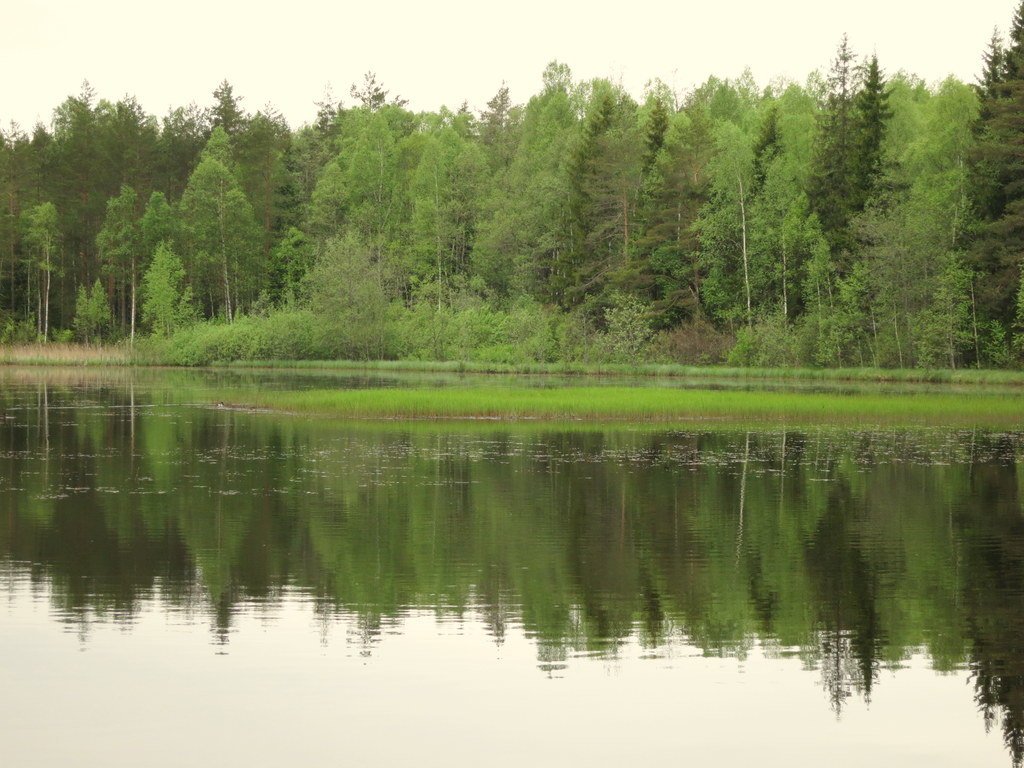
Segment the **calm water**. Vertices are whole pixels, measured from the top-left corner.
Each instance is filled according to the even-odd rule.
[[[197,406],[203,388],[324,385],[318,376],[0,370],[0,764],[18,766],[619,765],[644,761],[717,766],[1013,766],[1024,756],[1024,434],[934,430],[767,429],[762,431],[554,428],[541,425],[365,423],[350,425]],[[367,386],[366,377],[333,377],[336,385]]]

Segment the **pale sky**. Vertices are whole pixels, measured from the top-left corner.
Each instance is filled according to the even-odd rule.
[[[327,3],[298,0],[272,4],[186,0],[148,5],[132,0],[11,0],[3,14],[0,59],[0,126],[15,120],[27,129],[39,119],[49,125],[52,109],[88,79],[100,97],[112,100],[134,94],[146,111],[162,117],[170,108],[194,101],[206,107],[217,84],[226,77],[250,112],[273,103],[294,126],[311,121],[328,84],[347,104],[349,87],[371,69],[391,92],[409,99],[411,109],[457,108],[463,100],[480,110],[505,80],[515,102],[522,103],[539,90],[543,67],[554,58],[570,66],[576,79],[610,76],[639,98],[646,81],[657,76],[684,92],[710,76],[735,77],[749,66],[760,85],[779,75],[803,81],[812,70],[826,68],[844,31],[858,56],[876,52],[886,73],[907,70],[933,83],[951,75],[973,82],[994,25],[1006,31],[1018,0],[983,0],[946,4],[916,0],[874,0],[837,4],[813,0],[698,2],[635,0],[604,5],[588,0],[527,0],[499,5],[472,0]]]

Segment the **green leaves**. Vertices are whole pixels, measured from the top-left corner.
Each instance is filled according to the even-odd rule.
[[[186,325],[194,319],[195,311],[192,300],[192,288],[185,285],[185,271],[181,260],[168,243],[161,242],[154,253],[152,263],[144,277],[143,296],[143,317],[156,334],[167,336],[180,327]]]
[[[210,308],[220,307],[228,321],[248,303],[255,299],[262,268],[258,246],[258,230],[249,201],[225,161],[229,160],[230,144],[225,132],[218,127],[214,132],[199,164],[190,178],[180,205],[184,243],[189,254],[188,266],[192,279],[205,288],[203,297]]]
[[[74,327],[77,336],[87,343],[95,343],[101,341],[109,330],[112,318],[106,294],[98,278],[90,290],[81,285],[77,294]]]

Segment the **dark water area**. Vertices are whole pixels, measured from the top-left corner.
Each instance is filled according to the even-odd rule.
[[[652,759],[699,765],[1021,765],[1024,747],[1024,434],[978,430],[801,428],[672,430],[506,424],[342,423],[208,407],[196,395],[205,389],[324,386],[321,377],[230,373],[51,371],[0,371],[0,763],[18,766],[235,764],[256,765],[610,765]],[[369,386],[373,379],[333,377],[336,386]]]

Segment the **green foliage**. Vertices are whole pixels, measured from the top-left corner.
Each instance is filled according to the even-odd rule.
[[[78,291],[74,324],[75,333],[81,341],[94,344],[102,341],[110,329],[112,317],[105,290],[97,278],[91,290],[82,285]]]
[[[140,221],[137,215],[138,197],[135,191],[127,185],[123,185],[118,196],[114,197],[107,201],[105,221],[97,236],[97,245],[107,273],[112,275],[117,281],[122,282],[130,277],[131,269],[141,245]]]
[[[24,215],[24,240],[34,258],[30,263],[28,276],[30,280],[34,271],[37,275],[37,280],[43,286],[37,293],[37,335],[45,341],[49,336],[50,304],[52,279],[59,266],[56,261],[60,244],[60,232],[56,206],[49,201],[30,208]]]
[[[334,349],[322,347],[326,336],[319,330],[321,320],[310,310],[283,310],[270,313],[267,317],[238,316],[234,323],[211,321],[180,329],[169,337],[156,353],[159,357],[176,365],[199,366],[235,360],[265,361],[287,359],[327,359]]]
[[[292,301],[301,293],[306,275],[313,260],[314,249],[305,233],[291,226],[274,248],[271,254],[269,288],[272,296],[280,302]]]
[[[628,274],[632,265],[630,251],[630,226],[635,224],[635,210],[640,186],[643,155],[643,140],[637,116],[637,106],[627,94],[607,81],[593,81],[585,119],[567,160],[566,173],[568,192],[564,223],[567,246],[552,262],[550,297],[563,306],[575,305],[590,295],[599,294],[612,276]]]
[[[60,234],[56,207],[50,202],[45,202],[31,208],[24,214],[25,239],[26,243],[35,253],[39,268],[49,270],[53,268],[52,260],[59,243]]]
[[[973,275],[964,267],[962,254],[953,253],[947,257],[941,271],[936,277],[936,288],[933,294],[931,305],[923,311],[916,328],[917,363],[925,367],[935,367],[947,365],[952,369],[956,368],[961,355],[972,343],[970,288]]]
[[[716,153],[709,172],[713,195],[705,206],[698,224],[703,251],[702,256],[706,276],[702,290],[704,300],[710,311],[721,320],[731,324],[742,322],[751,323],[753,318],[753,297],[751,284],[750,253],[751,226],[750,209],[754,177],[754,157],[750,139],[740,127],[729,121],[720,125],[715,137]]]
[[[258,280],[263,271],[258,243],[258,230],[251,206],[231,169],[231,144],[225,131],[218,127],[214,131],[203,153],[202,159],[190,177],[180,204],[183,249],[188,255],[186,266],[194,284],[202,287],[195,298],[204,303],[209,312],[220,308],[228,321],[258,294]]]
[[[144,277],[143,294],[143,317],[152,329],[154,333],[165,336],[184,326],[189,325],[195,318],[195,311],[191,286],[185,285],[185,270],[180,259],[167,242],[162,242],[157,247],[151,264]]]
[[[394,265],[386,258],[373,256],[369,248],[352,236],[331,240],[323,245],[307,278],[311,308],[320,321],[316,326],[322,337],[319,344],[322,349],[331,349],[330,356],[353,359],[379,359],[392,356],[395,345],[392,302],[397,298],[400,286]]]
[[[9,316],[5,317],[0,317],[0,345],[26,345],[35,341],[37,337],[34,325],[34,321],[19,321],[12,317]]]
[[[605,309],[604,316],[607,329],[602,340],[603,346],[610,361],[617,362],[635,363],[642,359],[652,336],[652,331],[647,307],[636,297],[623,294],[617,294],[612,297],[611,306]]]
[[[410,271],[414,277],[434,281],[439,288],[441,301],[446,300],[453,277],[466,274],[469,270],[473,236],[477,227],[478,200],[485,172],[485,157],[478,147],[463,139],[454,127],[444,126],[427,137],[411,180],[412,211],[410,241],[413,260]]]
[[[736,366],[788,368],[797,365],[801,360],[798,335],[795,330],[788,324],[784,315],[776,313],[766,316],[754,325],[740,328],[737,334],[736,345],[728,354],[728,364]]]

